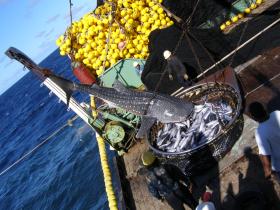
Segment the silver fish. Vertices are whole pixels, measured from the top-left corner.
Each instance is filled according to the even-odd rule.
[[[176,127],[175,127],[171,129],[169,134],[170,134],[171,137],[175,137],[177,132],[177,131]]]
[[[222,127],[217,119],[222,120],[223,124],[227,124],[232,118],[232,108],[225,103],[220,102],[214,103],[205,102],[205,104],[195,106],[191,117],[192,121],[189,119],[183,122],[175,123],[169,123],[169,129],[166,129],[166,124],[163,129],[163,130],[169,133],[168,140],[169,144],[165,143],[161,148],[165,151],[172,152],[179,152],[194,148],[211,140],[221,132]],[[157,141],[161,141],[160,137]]]
[[[157,145],[160,146],[165,143],[165,141],[169,140],[170,135],[167,133],[166,134],[161,136],[159,141],[157,141]]]
[[[163,133],[165,133],[169,131],[171,127],[171,126],[170,122],[169,124],[165,124],[164,126]]]
[[[158,134],[157,132],[157,137],[160,137],[163,132],[163,130],[159,130]]]
[[[170,145],[171,143],[171,141],[168,141],[167,143],[160,146],[158,147],[161,149],[166,147]]]
[[[182,142],[179,146],[179,147],[181,151],[189,145],[193,137],[193,135],[188,135],[188,136],[184,138],[181,142]]]
[[[181,140],[181,138],[180,131],[178,131],[176,135],[175,142],[173,146],[173,147],[175,150],[178,146]]]

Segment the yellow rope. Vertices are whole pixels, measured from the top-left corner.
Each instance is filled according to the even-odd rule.
[[[92,115],[95,120],[97,116],[97,114],[95,100],[94,96],[92,94],[90,97],[90,103],[92,111]]]
[[[117,205],[117,201],[114,192],[112,182],[110,169],[108,163],[108,162],[105,145],[104,140],[103,138],[96,133],[96,137],[98,144],[99,151],[102,169],[103,171],[105,185],[105,189],[107,194],[109,205],[110,210],[116,210],[118,209]]]
[[[96,132],[96,137],[98,145],[101,163],[101,165],[103,173],[105,185],[105,189],[107,194],[109,205],[110,210],[117,210],[118,208],[117,204],[117,200],[115,196],[112,183],[111,174],[109,166],[106,152],[105,143],[104,139],[97,133]],[[94,98],[95,97],[91,96],[91,105],[93,112],[93,117],[95,118],[97,114],[95,110],[96,106],[95,103]]]

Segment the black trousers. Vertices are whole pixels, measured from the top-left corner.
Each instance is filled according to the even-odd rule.
[[[181,184],[179,184],[179,188],[174,192],[177,197],[184,203],[188,205],[191,209],[195,209],[198,204],[198,203],[193,197],[188,188]]]
[[[175,210],[182,210],[186,209],[184,208],[182,200],[174,193],[173,192],[171,193],[167,196],[166,195],[165,199],[170,206]]]

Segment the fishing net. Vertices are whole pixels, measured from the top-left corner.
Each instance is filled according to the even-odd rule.
[[[232,117],[230,121],[222,125],[222,129],[219,133],[204,144],[195,145],[193,148],[178,152],[172,152],[164,151],[158,148],[157,143],[158,132],[162,129],[163,124],[158,123],[153,126],[149,135],[149,146],[164,164],[171,164],[177,166],[184,174],[193,175],[210,167],[223,157],[232,147],[242,133],[243,125],[243,119],[241,113],[241,96],[234,88],[226,84],[210,83],[205,83],[191,87],[181,98],[191,101],[195,104],[204,104],[206,99],[210,103],[221,100],[229,104],[232,109]]]
[[[199,1],[197,8],[194,13],[194,17],[191,22],[190,26],[199,26],[210,19],[215,19],[218,14],[223,21],[228,19],[230,11],[234,9],[235,8],[231,6],[234,1],[230,0],[211,0],[213,1],[206,0],[164,0],[163,5],[173,13],[184,21],[186,21],[192,12],[197,2],[198,1]]]
[[[200,1],[192,19],[191,24],[188,28],[188,34],[194,50],[203,70],[205,70],[215,63],[210,58],[205,49],[211,54],[215,61],[218,61],[237,47],[238,45],[243,43],[262,30],[278,18],[279,18],[279,11],[280,1],[271,6],[266,12],[248,21],[248,26],[239,44],[240,37],[246,23],[242,23],[236,27],[228,34],[223,34],[219,27],[208,28],[208,29],[197,27],[203,22],[216,15],[223,5],[227,7],[226,1]],[[170,81],[167,74],[163,75],[165,67],[165,60],[162,53],[166,50],[173,51],[178,43],[182,34],[182,28],[176,24],[164,29],[152,31],[149,37],[149,53],[141,79],[149,91],[154,91],[158,85],[155,81],[159,81],[162,76],[162,81],[157,90],[159,92],[170,94],[182,86],[176,79]],[[236,53],[231,66],[235,67],[251,59],[269,49],[276,47],[280,45],[280,24],[278,24],[244,47]],[[179,44],[175,54],[185,66],[190,79],[195,79],[201,71],[185,35]],[[196,1],[177,0],[173,1],[166,0],[163,4],[184,21],[190,16]],[[228,65],[230,58],[221,63],[224,66]],[[208,73],[213,73],[216,69]]]

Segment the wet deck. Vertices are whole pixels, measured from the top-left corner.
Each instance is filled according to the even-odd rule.
[[[254,137],[254,131],[257,125],[256,123],[246,116],[244,116],[245,122],[242,135],[228,154],[219,162],[217,166],[199,176],[193,178],[193,194],[197,200],[204,189],[206,184],[214,191],[214,203],[218,209],[234,209],[233,203],[235,202],[238,194],[246,189],[257,189],[263,192],[265,199],[270,205],[270,209],[280,209],[280,185],[274,179],[265,181],[262,167],[259,159],[257,155],[257,149]],[[280,107],[280,47],[274,49],[252,61],[250,61],[243,65],[235,69],[239,76],[243,87],[244,95],[247,95],[245,102],[245,107],[252,101],[257,100],[262,102],[268,107],[270,111]],[[123,184],[123,188],[126,205],[126,209],[153,210],[157,210],[162,209],[167,210],[171,208],[168,205],[152,197],[148,191],[147,186],[143,177],[136,173],[139,167],[140,157],[143,151],[147,149],[147,145],[144,140],[139,142],[126,154],[121,158],[123,162],[120,171]],[[244,155],[244,149],[248,147],[252,150]]]

